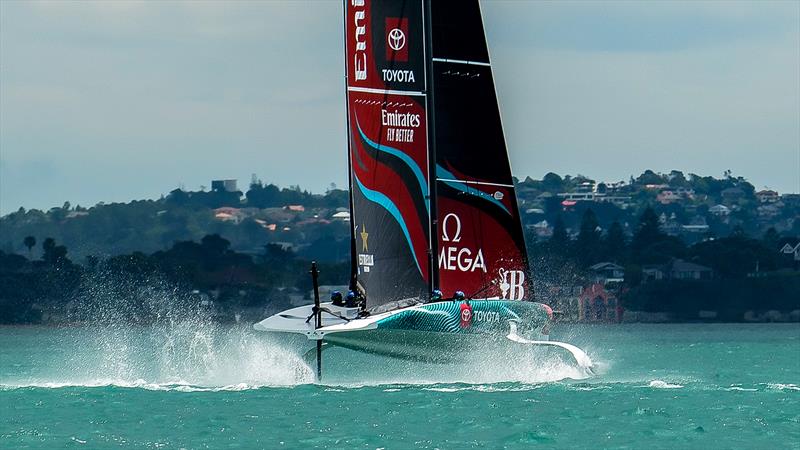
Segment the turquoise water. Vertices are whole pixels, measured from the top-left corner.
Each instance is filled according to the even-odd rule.
[[[295,352],[245,327],[221,327],[199,320],[167,320],[157,326],[130,328],[107,323],[101,326],[68,328],[0,327],[0,448],[443,448],[693,448],[800,449],[800,325],[683,324],[679,325],[557,326],[552,337],[580,345],[599,364],[599,374],[589,378],[557,358],[544,355],[496,355],[489,348],[474,353],[469,364],[454,366],[426,365],[365,356],[341,349],[327,351],[325,384],[313,384],[313,372]]]

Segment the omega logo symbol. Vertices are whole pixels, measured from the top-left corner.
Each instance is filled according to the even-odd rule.
[[[455,218],[455,233],[453,237],[452,242],[460,242],[461,238],[461,223],[460,219],[457,215],[453,213],[449,213],[444,217],[442,225],[442,241],[447,242],[451,241],[450,237],[448,233],[448,224],[451,218]]]
[[[395,51],[400,51],[405,45],[406,41],[406,37],[402,30],[398,28],[394,28],[389,32],[387,40],[390,48]]]

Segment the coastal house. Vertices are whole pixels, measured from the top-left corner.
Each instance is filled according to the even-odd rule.
[[[714,215],[720,217],[725,217],[729,215],[731,210],[727,207],[723,205],[719,204],[716,205],[709,208],[709,212]]]
[[[742,198],[745,194],[744,190],[738,187],[733,187],[729,188],[723,189],[720,193],[723,199],[728,202],[736,202]]]
[[[697,234],[707,233],[710,227],[706,224],[689,224],[687,225],[682,225],[681,228],[683,232]]]
[[[582,192],[584,193],[595,192],[595,181],[586,179],[585,180],[579,183],[575,188],[576,192]]]
[[[562,205],[566,207],[574,206],[578,201],[585,201],[603,203],[611,203],[623,209],[627,208],[630,204],[631,198],[630,196],[622,196],[618,195],[610,196],[602,193],[594,192],[586,192],[576,191],[574,192],[566,192],[557,194],[558,196],[563,198]]]
[[[682,230],[682,224],[678,221],[675,213],[672,213],[668,218],[664,212],[659,217],[660,229],[665,233],[669,235],[675,236],[679,235]]]
[[[289,211],[296,212],[304,212],[306,208],[302,205],[288,205],[283,208]]]
[[[622,320],[623,310],[615,293],[606,289],[602,283],[594,283],[585,287],[578,298],[579,306],[579,321],[584,322],[607,322],[618,323]]]
[[[349,222],[351,217],[350,213],[347,211],[340,211],[338,212],[337,212],[332,215],[332,219],[338,221]]]
[[[779,215],[780,213],[780,209],[779,204],[773,203],[762,203],[757,209],[757,211],[759,218],[768,220]]]
[[[711,268],[679,259],[672,259],[669,263],[662,265],[650,265],[642,267],[642,271],[645,281],[670,280],[701,280],[710,279],[714,276]]]
[[[700,215],[696,215],[690,219],[689,224],[683,225],[681,227],[684,232],[689,233],[705,233],[709,231],[709,225],[708,225],[705,217]]]
[[[270,223],[264,220],[260,219],[254,219],[254,221],[267,231],[275,231],[277,228],[277,224],[273,223]]]
[[[217,192],[237,192],[237,180],[233,179],[228,179],[226,180],[211,180],[211,190]]]
[[[222,207],[213,210],[214,215],[214,219],[226,222],[231,222],[235,224],[239,224],[245,217],[244,212],[237,208],[229,207]]]
[[[610,262],[601,262],[589,267],[590,271],[594,273],[596,281],[604,284],[614,282],[623,282],[624,280],[625,271],[623,267],[617,264]]]
[[[793,255],[793,259],[796,261],[800,261],[800,242],[798,242],[794,245],[787,243],[781,248],[780,253],[788,255]]]
[[[761,190],[755,194],[760,203],[773,203],[777,202],[780,198],[778,192],[771,190]]]
[[[668,190],[663,190],[657,194],[656,200],[663,204],[669,204],[681,200],[682,196],[675,191],[667,189]]]
[[[558,196],[563,198],[567,201],[595,201],[604,196],[603,194],[599,194],[589,191],[577,191],[575,192],[571,192],[559,193]]]
[[[68,219],[72,219],[80,217],[88,216],[90,212],[86,211],[72,211],[67,214],[65,218]]]

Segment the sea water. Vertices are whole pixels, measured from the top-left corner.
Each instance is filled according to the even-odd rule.
[[[0,327],[0,448],[443,448],[689,448],[800,449],[800,324],[708,324],[555,326],[552,338],[576,344],[585,349],[599,367],[592,377],[563,360],[544,355],[494,353],[485,348],[470,355],[466,364],[442,365],[399,361],[337,349],[325,351],[323,383],[315,383],[314,371],[300,353],[247,326],[221,326],[207,320],[176,318],[134,327],[111,321],[76,327]]]

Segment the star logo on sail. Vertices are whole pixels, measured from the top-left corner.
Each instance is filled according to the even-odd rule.
[[[358,264],[360,268],[362,273],[368,273],[373,265],[374,267],[374,255],[369,253],[368,239],[369,235],[364,224],[362,222],[362,228],[359,233],[362,241],[362,252],[358,254]]]
[[[366,230],[365,225],[362,224],[362,229],[360,233],[360,236],[362,240],[362,251],[364,252],[368,252],[368,238],[369,234]]]

